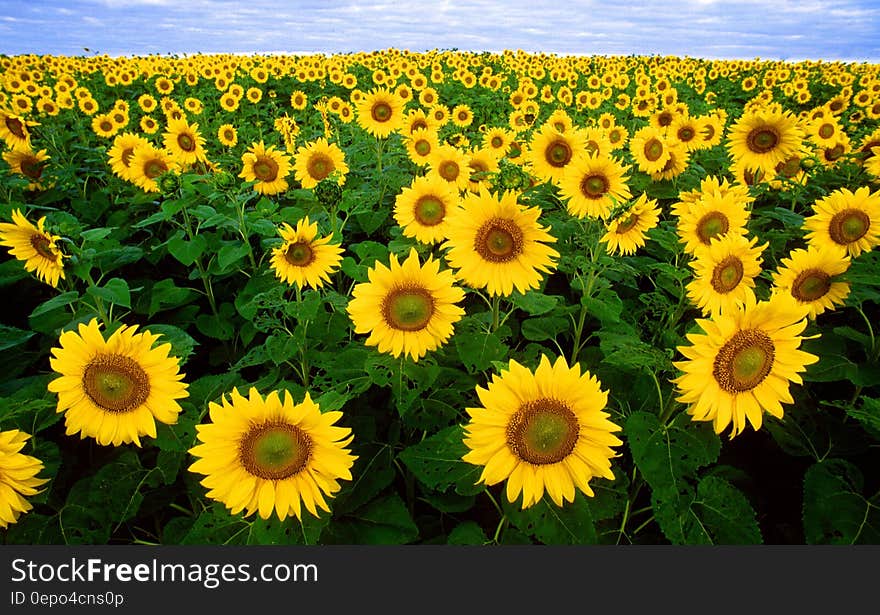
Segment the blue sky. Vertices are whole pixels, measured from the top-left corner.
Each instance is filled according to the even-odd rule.
[[[26,53],[73,55],[132,55],[157,54],[305,52],[340,53],[395,48],[417,51],[454,48],[476,51],[519,49],[532,52],[620,55],[633,54],[686,55],[705,58],[813,59],[880,62],[880,3],[876,0],[654,0],[642,3],[577,1],[548,3],[531,0],[486,1],[433,0],[285,2],[278,0],[119,0],[20,1],[0,0],[0,53],[11,55]]]

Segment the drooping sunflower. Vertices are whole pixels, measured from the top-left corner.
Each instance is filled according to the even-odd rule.
[[[342,185],[345,181],[345,177],[349,170],[345,160],[344,152],[335,144],[331,144],[322,137],[299,148],[296,154],[294,162],[294,175],[304,188],[310,189],[315,187],[319,183],[335,173],[337,184]]]
[[[404,187],[396,198],[394,210],[395,221],[400,225],[404,236],[411,237],[425,244],[439,243],[446,239],[447,215],[460,205],[458,192],[447,182],[435,175],[429,175],[415,178],[409,187]]]
[[[623,444],[614,433],[622,429],[611,421],[605,409],[608,397],[597,378],[586,371],[582,373],[578,364],[569,367],[562,356],[552,363],[543,355],[534,373],[512,359],[508,369],[494,375],[486,388],[478,386],[476,391],[482,406],[466,408],[471,420],[465,425],[464,443],[470,451],[461,458],[467,463],[484,466],[478,482],[493,485],[506,480],[506,495],[509,502],[515,503],[522,493],[522,509],[529,508],[541,500],[545,492],[558,507],[574,501],[576,488],[588,496],[595,495],[588,482],[595,476],[614,480],[610,459],[616,456],[613,447]]]
[[[155,148],[150,143],[135,146],[129,166],[130,176],[130,181],[146,192],[159,192],[159,187],[156,179],[164,173],[175,170],[177,168],[170,156],[163,150]]]
[[[662,172],[670,157],[669,148],[661,131],[653,126],[645,126],[634,133],[629,143],[629,148],[634,160],[642,172],[650,174]]]
[[[42,190],[44,187],[42,179],[42,175],[48,161],[49,157],[45,149],[37,151],[24,148],[10,150],[2,153],[2,158],[9,166],[11,172],[26,178],[29,182],[26,189],[30,191],[38,190]]]
[[[499,197],[482,188],[479,194],[469,193],[462,199],[462,207],[449,216],[448,239],[441,247],[448,248],[447,259],[451,266],[457,270],[456,276],[472,288],[485,288],[491,296],[508,296],[516,289],[522,293],[539,286],[543,274],[554,268],[558,252],[546,244],[557,241],[538,221],[541,211],[539,207],[527,207],[517,202],[516,192],[506,191]]]
[[[871,192],[868,186],[857,188],[854,193],[847,188],[841,188],[816,201],[813,206],[813,214],[804,220],[803,227],[806,231],[806,241],[819,247],[828,247],[844,251],[854,258],[880,244],[880,191]]]
[[[748,233],[746,227],[750,214],[738,191],[711,191],[702,194],[697,200],[689,203],[681,203],[677,227],[680,242],[685,243],[684,252],[693,255],[702,247],[708,247],[712,239],[730,234],[744,235]]]
[[[205,139],[199,132],[197,123],[190,124],[184,119],[170,120],[163,135],[163,143],[164,147],[171,157],[181,165],[190,165],[208,160],[204,149]]]
[[[24,261],[24,266],[27,272],[34,272],[39,279],[57,289],[58,280],[66,278],[63,267],[64,255],[56,244],[61,237],[49,233],[44,230],[45,216],[39,219],[36,227],[26,219],[19,209],[11,211],[13,223],[0,223],[0,245],[10,248],[10,254],[19,260]]]
[[[0,528],[6,529],[10,525],[16,523],[21,515],[30,511],[33,507],[26,497],[38,494],[41,486],[48,482],[48,478],[41,478],[37,476],[45,467],[39,459],[21,452],[27,441],[31,436],[17,429],[0,432]]]
[[[275,149],[273,145],[266,146],[262,140],[257,143],[253,143],[242,156],[243,169],[238,176],[246,181],[255,181],[254,189],[260,194],[269,195],[277,194],[287,190],[288,184],[285,178],[289,174],[292,165],[289,156]]]
[[[795,249],[790,252],[788,257],[780,259],[782,265],[773,275],[773,293],[787,293],[801,304],[809,308],[808,317],[812,319],[828,310],[843,304],[850,291],[849,283],[834,279],[847,270],[851,260],[849,256],[831,248],[808,245],[807,249]]]
[[[140,146],[148,145],[148,141],[143,137],[133,133],[127,132],[116,136],[111,147],[107,153],[111,169],[117,176],[126,181],[132,181],[131,166],[135,149]]]
[[[330,513],[325,497],[332,497],[341,489],[340,480],[352,480],[351,469],[356,458],[347,448],[353,440],[352,429],[335,425],[344,416],[341,411],[322,411],[307,392],[302,402],[295,404],[289,391],[283,390],[283,401],[277,390],[263,397],[253,386],[246,398],[235,389],[219,403],[209,402],[210,423],[196,425],[198,443],[188,451],[198,459],[188,467],[190,472],[205,475],[200,484],[209,489],[207,497],[223,503],[232,515],[244,512],[247,517],[257,512],[262,519],[268,519],[274,512],[281,521],[293,516],[301,520],[303,507],[316,517],[320,516],[318,508]]]
[[[65,331],[60,335],[59,346],[51,349],[50,367],[60,376],[48,383],[48,390],[58,394],[57,412],[65,412],[66,435],[79,433],[81,438],[92,437],[101,445],[132,443],[140,447],[140,436],[156,437],[156,421],[166,424],[176,424],[181,408],[176,400],[187,397],[187,384],[182,381],[184,375],[179,372],[179,358],[169,355],[171,343],[154,346],[160,336],[146,330],[137,334],[137,326],[121,326],[105,340],[96,318],[87,323],[80,323],[77,331]]]
[[[755,299],[754,289],[755,279],[761,272],[761,253],[768,244],[756,245],[757,238],[749,239],[742,235],[734,234],[727,234],[719,238],[713,238],[709,246],[699,249],[696,254],[697,258],[691,264],[694,271],[694,278],[687,286],[688,296],[692,303],[701,309],[704,316],[715,315]]]
[[[532,173],[543,181],[557,183],[561,181],[566,168],[586,146],[586,139],[582,130],[572,129],[563,133],[546,124],[532,135],[526,156],[527,161],[531,164]]]
[[[497,155],[494,151],[483,148],[470,150],[466,155],[468,176],[469,177],[468,186],[468,190],[472,192],[478,192],[482,187],[486,187],[489,183],[491,176],[499,171],[499,161]]]
[[[797,117],[786,111],[773,109],[758,109],[745,112],[732,126],[728,138],[727,145],[729,153],[734,160],[739,161],[750,171],[761,170],[763,174],[772,173],[776,166],[801,149],[804,133],[798,122]]]
[[[369,282],[356,284],[347,310],[357,334],[370,334],[365,343],[369,346],[377,346],[379,352],[389,353],[395,356],[408,355],[415,361],[445,343],[453,333],[455,323],[464,315],[464,310],[457,304],[464,299],[464,291],[456,285],[451,269],[440,270],[440,261],[429,256],[424,265],[420,265],[418,255],[413,247],[402,265],[395,254],[390,254],[390,268],[379,262],[368,272]]]
[[[384,138],[399,129],[403,124],[403,102],[397,95],[385,88],[377,88],[364,95],[362,100],[357,103],[357,122],[366,131],[379,138]]]
[[[7,145],[10,149],[30,149],[31,145],[30,127],[36,125],[37,122],[27,120],[23,117],[13,112],[0,108],[0,137]]]
[[[808,365],[818,361],[818,357],[798,349],[802,340],[800,336],[807,324],[806,309],[787,295],[777,293],[768,301],[752,301],[711,319],[697,319],[701,332],[686,335],[691,345],[677,347],[686,360],[673,363],[683,374],[673,380],[680,394],[676,400],[689,405],[688,412],[695,421],[712,421],[715,433],[720,433],[731,425],[730,439],[743,432],[747,421],[757,430],[761,427],[764,411],[779,419],[783,417],[782,403],[793,403],[789,388],[790,382],[803,383],[800,374]]]
[[[659,223],[660,211],[656,199],[649,199],[643,192],[630,207],[613,220],[609,221],[606,226],[606,232],[600,240],[606,244],[606,251],[610,254],[618,254],[627,255],[634,254],[638,249],[646,244],[648,231],[655,227]]]
[[[607,218],[616,202],[623,202],[632,197],[626,182],[628,178],[626,175],[628,168],[612,157],[594,154],[578,156],[566,169],[559,184],[561,197],[567,200],[567,211],[577,217]]]
[[[296,230],[286,223],[278,231],[285,243],[272,250],[271,265],[277,277],[288,284],[296,284],[301,288],[305,286],[317,289],[323,286],[325,282],[329,282],[329,275],[340,265],[342,249],[339,244],[330,244],[331,236],[319,237],[317,222],[311,224],[307,216],[297,223]]]

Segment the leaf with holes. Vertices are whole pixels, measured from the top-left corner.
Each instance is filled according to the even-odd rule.
[[[470,450],[463,443],[464,432],[461,426],[456,425],[446,428],[414,445],[405,449],[399,454],[399,458],[413,473],[417,479],[430,488],[442,491],[453,485],[462,485],[456,490],[461,491],[471,491],[467,487],[475,484],[481,474],[481,467],[462,461],[462,457]]]
[[[585,495],[577,491],[573,502],[558,506],[547,496],[536,504],[524,510],[518,509],[519,503],[510,504],[505,500],[505,512],[512,524],[524,533],[534,537],[543,544],[597,544],[598,540],[589,504]]]

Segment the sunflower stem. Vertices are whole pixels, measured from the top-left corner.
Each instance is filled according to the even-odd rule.
[[[501,295],[493,295],[491,300],[492,314],[492,321],[491,332],[495,332],[499,328],[500,314],[500,307]]]
[[[245,216],[245,207],[248,200],[244,198],[237,209],[239,226],[239,233],[247,247],[249,260],[252,268],[255,272],[257,269],[257,264],[249,238]]]
[[[500,539],[501,535],[506,527],[508,523],[508,519],[506,515],[502,515],[502,517],[497,526],[495,532],[493,536],[492,542],[496,544],[500,544]]]

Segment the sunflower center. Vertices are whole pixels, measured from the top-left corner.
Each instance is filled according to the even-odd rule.
[[[109,412],[118,413],[130,412],[145,403],[150,393],[150,380],[143,368],[132,358],[117,354],[98,354],[88,364],[83,372],[82,383],[85,394],[99,407]]]
[[[284,253],[285,260],[290,264],[299,267],[305,267],[312,263],[315,259],[315,254],[308,242],[303,241],[299,241],[290,245]]]
[[[811,302],[819,299],[828,293],[831,287],[830,276],[827,272],[816,268],[812,268],[803,271],[798,275],[792,284],[791,295],[798,300],[802,302]]]
[[[308,167],[309,174],[314,180],[321,181],[327,177],[335,170],[335,166],[332,160],[328,157],[322,154],[313,155],[309,160]]]
[[[371,115],[374,121],[379,122],[386,122],[390,120],[392,114],[392,110],[389,104],[382,102],[380,102],[373,105],[371,109]]]
[[[31,157],[23,160],[20,164],[20,168],[23,175],[33,180],[39,180],[43,170],[43,163],[36,158]]]
[[[835,161],[843,155],[845,150],[843,145],[839,144],[831,148],[824,150],[824,156],[827,161]]]
[[[600,174],[591,174],[584,177],[581,182],[580,187],[581,192],[586,198],[593,199],[597,199],[603,196],[609,189],[609,183],[606,177]]]
[[[424,139],[420,139],[415,143],[414,148],[417,153],[421,156],[427,156],[431,151],[431,146],[430,142]]]
[[[295,475],[304,469],[311,457],[313,443],[311,437],[298,427],[279,421],[265,423],[251,428],[241,441],[239,448],[239,458],[243,466],[250,474],[266,480],[282,480]]]
[[[105,132],[109,132],[113,130],[113,123],[107,120],[103,120],[100,124],[100,129]]]
[[[772,151],[778,145],[780,138],[778,132],[773,128],[766,126],[762,126],[752,130],[748,135],[746,139],[747,146],[751,151],[759,154],[763,154]]]
[[[134,149],[130,147],[123,150],[120,156],[120,160],[125,167],[129,167],[131,159],[133,156]]]
[[[639,219],[639,214],[630,214],[623,219],[619,221],[616,230],[616,234],[624,234],[631,230],[637,223]]]
[[[417,221],[424,226],[434,226],[443,221],[445,214],[445,205],[440,199],[432,195],[424,195],[416,202],[413,213]]]
[[[864,212],[857,209],[846,209],[839,212],[833,216],[829,224],[829,233],[832,240],[841,245],[845,245],[859,240],[867,233],[870,227],[870,217]]]
[[[819,128],[817,132],[820,137],[824,139],[829,139],[834,135],[835,131],[834,126],[828,123],[823,123]]]
[[[166,165],[162,161],[153,159],[148,161],[144,166],[144,175],[150,179],[154,179],[165,173],[168,169]]]
[[[670,125],[674,119],[671,113],[667,112],[661,112],[657,119],[658,125],[662,127],[666,127]]]
[[[729,256],[714,267],[711,279],[711,284],[715,291],[722,294],[729,293],[737,287],[743,278],[743,263],[737,256]]]
[[[542,465],[560,462],[570,455],[577,443],[580,427],[576,416],[565,403],[550,398],[544,398],[524,403],[511,418],[506,431],[508,446],[517,457],[531,464]]]
[[[568,143],[562,140],[555,140],[548,145],[545,150],[545,159],[550,165],[559,168],[563,167],[572,159],[572,150]]]
[[[683,127],[678,130],[677,135],[678,139],[683,142],[687,142],[691,140],[695,137],[695,132],[693,128],[689,127]]]
[[[715,128],[711,125],[706,125],[703,129],[704,137],[704,141],[710,141],[714,137],[715,133]]]
[[[703,216],[696,225],[696,232],[701,242],[706,245],[710,244],[712,238],[725,234],[729,229],[729,221],[726,215],[717,211],[713,211]]]
[[[253,164],[253,173],[257,179],[263,182],[273,182],[277,177],[279,168],[276,162],[272,159],[268,157],[259,157]]]
[[[775,169],[778,175],[783,177],[790,178],[795,176],[800,170],[801,161],[799,157],[795,156],[784,161],[778,164]]]
[[[383,319],[388,326],[403,331],[419,331],[426,327],[434,313],[435,309],[434,301],[431,295],[426,289],[418,287],[406,287],[393,290],[385,299],[382,306]]]
[[[492,147],[497,149],[502,147],[504,142],[502,138],[498,136],[494,136],[490,141],[491,148]]]
[[[453,161],[443,161],[438,168],[439,175],[445,180],[451,182],[456,180],[460,172],[459,165]]]
[[[654,162],[661,158],[664,151],[663,145],[657,138],[653,138],[645,143],[643,150],[646,159],[652,162]]]
[[[35,252],[40,256],[51,261],[56,261],[56,255],[52,253],[50,246],[50,240],[45,236],[41,234],[32,234],[30,238],[30,243]]]
[[[178,134],[177,142],[179,146],[183,151],[190,152],[194,152],[196,149],[196,144],[195,140],[191,135],[186,133]]]
[[[775,348],[772,339],[763,331],[756,329],[746,329],[736,333],[717,353],[713,365],[713,375],[721,388],[728,393],[737,393],[751,390],[758,386],[770,372],[774,362]]]
[[[485,260],[492,262],[508,262],[517,257],[523,250],[523,234],[521,229],[511,220],[499,218],[493,218],[482,225],[477,232],[474,245],[475,251]]]
[[[5,123],[7,128],[12,134],[18,138],[23,139],[27,137],[24,131],[24,125],[19,119],[15,118],[6,118]]]

